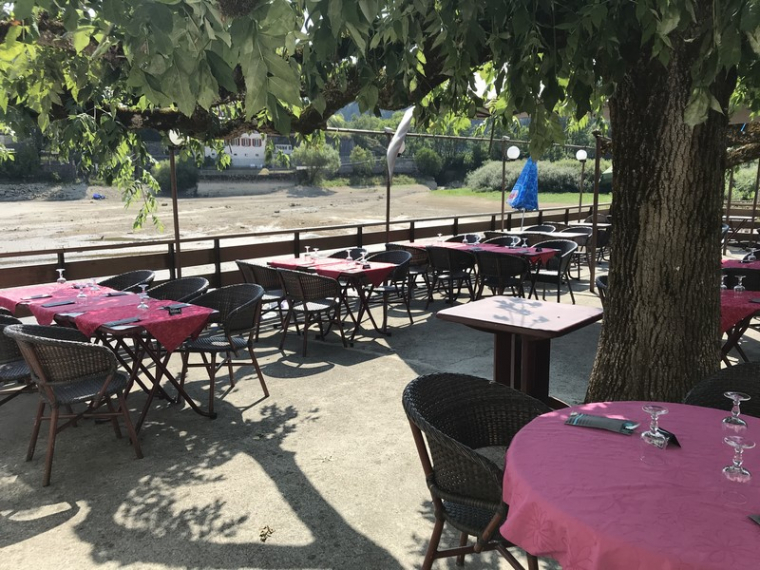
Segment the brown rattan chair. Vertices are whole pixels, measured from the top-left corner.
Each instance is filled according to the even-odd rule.
[[[527,260],[517,256],[490,251],[477,251],[476,255],[478,267],[478,273],[476,299],[481,299],[485,287],[489,287],[495,294],[503,295],[506,288],[510,288],[514,296],[525,297],[523,283],[530,280],[530,266]]]
[[[502,235],[500,236],[493,237],[486,239],[484,243],[488,244],[505,246],[510,247],[518,246],[523,240],[518,236],[508,235]]]
[[[150,285],[155,277],[155,272],[148,270],[137,270],[135,271],[127,272],[98,282],[98,285],[120,291],[129,291],[136,292],[140,290],[140,285]]]
[[[288,311],[285,318],[282,336],[279,347],[282,351],[289,326],[292,320],[295,324],[297,332],[303,335],[302,355],[306,357],[307,351],[308,328],[314,323],[318,324],[320,333],[319,338],[324,338],[334,324],[338,328],[343,345],[347,347],[341,316],[341,287],[337,280],[332,278],[303,272],[279,269],[278,272],[282,281],[288,303]],[[299,322],[304,328],[299,332]]]
[[[380,303],[383,309],[383,321],[381,329],[383,334],[391,335],[387,328],[388,307],[394,302],[400,302],[404,304],[411,324],[413,324],[413,319],[410,307],[410,293],[407,287],[408,283],[408,269],[412,256],[409,252],[397,250],[392,250],[373,254],[367,257],[368,261],[396,264],[395,268],[381,285],[368,287],[368,305]]]
[[[231,386],[235,387],[234,366],[253,365],[265,397],[270,395],[252,346],[253,336],[257,327],[261,301],[264,291],[261,286],[253,284],[236,284],[213,290],[195,299],[192,304],[217,310],[213,318],[213,324],[195,339],[186,341],[179,350],[182,355],[182,363],[181,384],[185,381],[188,367],[202,367],[206,369],[210,382],[208,412],[213,415],[216,378],[216,374],[223,366],[227,365]],[[247,351],[250,362],[232,360],[241,351]],[[202,363],[189,363],[189,354],[201,354]],[[217,363],[218,354],[224,354],[223,358]]]
[[[693,405],[718,409],[728,411],[732,410],[732,401],[723,395],[728,391],[744,392],[750,396],[750,400],[741,402],[740,413],[760,418],[760,362],[749,362],[728,367],[705,379],[695,385],[684,399],[683,403]]]
[[[546,263],[544,267],[538,270],[534,275],[534,282],[533,289],[528,297],[532,296],[534,290],[537,283],[543,283],[543,298],[545,301],[546,295],[546,283],[555,284],[557,288],[557,302],[560,302],[562,284],[566,284],[573,304],[575,304],[574,294],[571,286],[569,270],[571,260],[574,253],[578,249],[578,245],[575,241],[560,239],[543,241],[535,244],[534,247],[548,248],[558,250],[558,253]]]
[[[551,410],[542,402],[504,385],[464,374],[441,373],[418,377],[406,386],[402,400],[433,501],[435,522],[432,535],[422,568],[430,569],[435,559],[456,556],[461,566],[465,554],[497,549],[515,569],[523,568],[507,548],[513,546],[501,537],[499,530],[507,515],[508,507],[503,500],[502,484],[504,475],[503,462],[507,448],[517,432],[532,419]],[[461,532],[459,547],[439,550],[439,544],[445,523]],[[536,558],[528,554],[529,568],[538,568]],[[468,536],[476,537],[475,545],[467,545]]]
[[[0,406],[13,399],[25,391],[32,391],[30,371],[23,357],[15,340],[3,334],[5,327],[22,323],[19,319],[0,313]]]
[[[603,275],[595,278],[595,283],[602,305],[603,309],[606,302],[606,299],[609,286],[608,283],[608,275]]]
[[[184,303],[189,302],[206,292],[209,287],[209,283],[206,278],[197,276],[174,279],[147,289],[147,293],[149,297],[160,300],[169,300]]]
[[[446,287],[447,303],[453,304],[460,292],[463,285],[467,287],[471,301],[475,298],[473,283],[473,277],[476,260],[475,256],[467,251],[445,247],[435,246],[428,246],[427,250],[433,275],[433,277],[429,291],[426,309],[433,300],[433,294],[437,286],[443,283]],[[456,285],[456,294],[454,290]]]
[[[538,224],[540,225],[535,225],[524,228],[524,231],[529,232],[547,232],[551,233],[556,231],[556,226],[548,224]]]
[[[410,299],[413,297],[414,291],[417,286],[418,277],[422,277],[425,287],[426,298],[429,296],[431,283],[429,275],[429,257],[426,248],[401,244],[390,243],[386,245],[386,250],[390,251],[395,250],[405,251],[411,254],[411,257],[408,270],[408,286]]]
[[[260,329],[263,321],[271,322],[269,313],[276,310],[278,318],[276,324],[276,328],[282,328],[285,316],[283,309],[286,298],[282,284],[276,269],[271,267],[251,263],[239,260],[236,261],[245,282],[259,285],[264,289],[264,293],[261,304],[261,310],[255,335],[255,341],[259,340]]]
[[[449,242],[455,242],[460,243],[471,244],[478,243],[482,237],[478,234],[460,234],[448,238],[444,241]]]
[[[32,380],[37,386],[40,399],[26,459],[30,461],[33,456],[42,421],[50,421],[43,486],[49,485],[57,433],[84,417],[101,417],[110,419],[117,437],[122,437],[117,419],[122,416],[137,458],[143,457],[124,396],[128,381],[127,375],[117,371],[117,359],[111,350],[105,346],[92,344],[83,334],[73,328],[15,324],[5,328],[4,333],[16,341],[23,356],[32,372]],[[72,413],[60,414],[60,408],[84,403],[88,404],[85,410],[77,414]],[[111,397],[116,395],[119,407],[114,408]],[[50,408],[50,416],[44,415],[46,407]],[[107,411],[97,411],[101,406],[105,406]],[[60,426],[59,420],[69,420]]]
[[[584,263],[588,267],[590,266],[589,253],[589,248],[593,232],[593,228],[588,226],[570,226],[557,232],[559,238],[564,233],[568,233],[585,234],[584,238],[572,238],[578,245],[578,247],[571,257],[571,266],[577,266],[577,279],[581,279],[581,267]]]

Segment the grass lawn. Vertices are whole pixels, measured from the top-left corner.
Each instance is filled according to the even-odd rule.
[[[539,207],[545,207],[548,205],[578,205],[579,195],[573,192],[567,192],[563,193],[539,193]],[[458,196],[481,197],[485,200],[499,202],[501,198],[501,192],[477,192],[467,188],[458,188],[456,189],[449,189],[433,190],[437,195],[454,197]],[[589,192],[583,194],[583,205],[592,205],[593,201],[593,194]],[[612,199],[612,194],[599,194],[599,203],[609,203]]]

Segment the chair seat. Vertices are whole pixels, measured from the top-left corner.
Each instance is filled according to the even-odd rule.
[[[496,288],[501,285],[505,286],[517,286],[523,283],[523,279],[513,277],[500,279],[494,276],[485,276],[482,280],[483,284],[487,286]]]
[[[476,537],[482,534],[496,513],[495,509],[487,509],[444,500],[443,505],[447,522],[460,531]],[[502,542],[506,543],[506,541],[497,530],[492,536],[491,540],[498,539]]]
[[[216,332],[202,334],[198,338],[186,342],[182,349],[187,351],[208,352],[217,352],[236,351],[240,349],[246,349],[248,345],[247,339],[237,336],[232,336],[231,341],[223,334]]]
[[[0,365],[0,382],[19,382],[30,379],[30,371],[25,361],[21,360],[11,361]]]
[[[87,402],[100,392],[108,376],[99,375],[84,379],[78,379],[76,383],[66,384],[50,384],[56,398],[58,404],[66,405]],[[115,373],[103,396],[109,396],[125,389],[128,381],[128,376],[120,372]]]
[[[329,298],[323,299],[313,300],[306,302],[294,302],[292,309],[298,312],[317,312],[327,310],[335,307],[339,303],[339,299]]]
[[[262,297],[262,302],[266,303],[279,301],[284,298],[285,294],[283,290],[279,289],[273,289],[271,290],[265,290],[265,291]]]

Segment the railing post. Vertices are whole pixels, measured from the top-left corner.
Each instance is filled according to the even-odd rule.
[[[564,224],[566,225],[570,225],[569,222],[569,213],[570,209],[569,208],[565,208],[564,219]]]
[[[363,226],[357,226],[357,247],[362,248],[363,246]],[[388,238],[388,234],[386,231],[386,241]]]
[[[294,243],[294,252],[293,252],[295,257],[298,258],[300,257],[300,232],[296,231],[294,234],[293,245]]]
[[[168,244],[169,268],[170,276],[170,280],[176,279],[176,256],[173,242]]]
[[[57,267],[61,269],[65,269],[65,262],[64,251],[62,250],[57,253]]]
[[[221,278],[221,252],[220,239],[216,237],[213,242],[214,244],[214,253],[215,275],[216,287],[222,287]]]
[[[490,229],[491,231],[495,231],[496,229],[496,216],[494,213],[491,217],[491,224]]]
[[[413,242],[415,241],[415,231],[416,227],[414,221],[411,221],[410,225],[409,238],[410,241]]]
[[[512,229],[512,213],[510,212],[507,217],[507,229],[510,230]]]
[[[453,228],[453,235],[458,235],[459,231],[458,226],[459,225],[458,218],[455,217],[454,219]]]

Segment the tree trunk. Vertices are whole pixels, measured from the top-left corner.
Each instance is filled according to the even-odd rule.
[[[609,269],[609,288],[601,337],[586,397],[587,401],[630,400],[681,401],[690,387],[719,368],[720,260],[721,201],[725,160],[727,117],[711,110],[707,121],[693,129],[684,123],[683,115],[690,93],[691,46],[685,43],[675,49],[667,69],[644,53],[617,88],[610,105],[614,171],[614,196],[611,208],[614,228]],[[724,77],[712,91],[725,110],[735,81]]]

